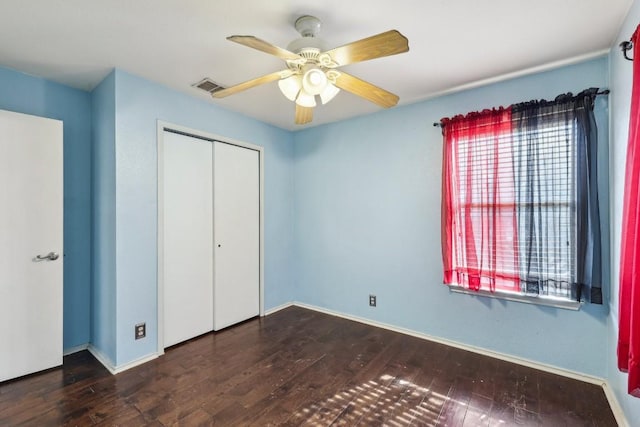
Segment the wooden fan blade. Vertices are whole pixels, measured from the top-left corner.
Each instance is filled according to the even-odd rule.
[[[288,77],[293,73],[289,70],[282,70],[259,77],[233,86],[217,91],[211,93],[214,98],[222,98],[254,87],[263,84],[267,83],[284,78]]]
[[[300,124],[300,125],[312,122],[313,112],[313,108],[308,107],[304,107],[296,104],[295,117],[295,124]]]
[[[339,88],[364,98],[382,107],[387,108],[394,106],[398,103],[399,97],[396,95],[372,84],[340,71],[340,75],[336,79],[335,85]]]
[[[348,44],[325,52],[330,56],[337,65],[335,66],[340,66],[359,62],[406,52],[409,50],[408,41],[401,33],[395,30],[392,30],[357,41]]]
[[[226,38],[228,40],[250,47],[275,56],[285,60],[304,60],[301,56],[282,48],[273,45],[263,40],[257,38],[253,36],[234,35]]]

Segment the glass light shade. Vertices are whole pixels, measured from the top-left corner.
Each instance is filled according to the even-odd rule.
[[[314,107],[316,106],[315,95],[309,94],[303,89],[299,93],[297,98],[295,102],[299,105],[305,107]]]
[[[302,78],[302,86],[307,93],[311,95],[317,95],[321,93],[325,88],[327,84],[327,78],[324,72],[318,68],[314,68],[307,71]]]
[[[334,85],[328,82],[324,90],[320,93],[320,97],[322,102],[322,104],[326,104],[334,98],[340,91],[341,90]]]
[[[302,86],[301,77],[297,75],[294,75],[287,78],[278,81],[278,85],[281,91],[285,97],[292,101],[295,101],[300,91]]]

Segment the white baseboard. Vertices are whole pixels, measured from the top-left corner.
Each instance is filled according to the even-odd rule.
[[[64,355],[87,349],[110,373],[114,375],[142,364],[157,358],[164,353],[157,353],[148,355],[120,366],[116,366],[111,359],[91,344],[85,344],[87,345],[75,347],[66,351]],[[293,305],[293,303],[289,302],[265,311],[264,316],[269,315]]]
[[[264,316],[267,316],[274,313],[294,305],[294,303],[293,302],[290,302],[283,304],[270,309],[264,312]]]
[[[114,365],[108,356],[105,355],[99,350],[91,344],[88,345],[88,350],[106,369],[113,374],[115,374],[115,369]]]
[[[606,380],[596,377],[523,358],[437,337],[365,318],[359,317],[312,305],[299,302],[289,302],[265,311],[264,316],[270,315],[292,306],[296,306],[353,321],[419,338],[502,360],[597,385],[602,387],[618,425],[624,427],[630,426],[615,394]],[[87,349],[111,374],[117,374],[157,358],[160,354],[152,354],[120,366],[115,366],[110,359],[91,344],[77,346],[64,350],[64,356]]]
[[[87,350],[89,346],[89,343],[85,343],[87,344],[84,344],[68,348],[63,351],[63,356],[65,356],[79,352],[85,350]]]
[[[629,427],[630,425],[626,419],[624,412],[608,382],[604,379],[569,370],[531,360],[470,345],[437,337],[407,329],[398,327],[369,319],[351,315],[316,306],[299,302],[294,302],[278,309],[286,308],[286,306],[296,306],[369,325],[438,343],[502,360],[570,378],[597,385],[602,387],[618,425],[621,427]]]
[[[523,358],[437,337],[365,318],[339,312],[321,307],[299,302],[289,302],[265,311],[264,316],[270,315],[292,306],[296,306],[353,321],[419,338],[502,360],[589,383],[601,386],[604,392],[616,420],[620,427],[626,427],[630,426],[615,394],[606,380],[596,377]],[[116,374],[140,365],[158,357],[158,354],[152,354],[120,366],[115,366],[110,359],[91,344],[86,344],[70,348],[65,350],[64,355],[70,354],[87,349],[111,374]]]
[[[88,345],[88,350],[110,373],[114,375],[135,367],[157,358],[159,356],[156,354],[151,354],[119,366],[115,366],[109,357],[105,355],[99,350],[91,344]]]
[[[631,425],[627,420],[623,410],[614,392],[607,381],[603,385],[603,390],[608,401],[611,409],[617,422],[620,427],[628,427]]]
[[[316,306],[298,302],[294,302],[293,305],[335,316],[381,328],[453,347],[525,366],[582,381],[602,386],[605,382],[604,379],[569,370],[527,359],[474,346],[438,337],[376,321],[369,319],[351,315]]]

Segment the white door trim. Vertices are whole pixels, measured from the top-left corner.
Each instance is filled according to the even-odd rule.
[[[164,130],[172,131],[196,138],[229,144],[257,151],[259,155],[259,178],[260,182],[259,195],[259,227],[260,231],[259,258],[259,315],[264,317],[264,148],[257,145],[178,125],[164,121],[158,120],[157,125],[157,351],[159,355],[164,354],[164,284],[163,269],[164,261],[163,257],[164,249],[164,213],[162,208],[164,201],[164,196],[162,192],[164,175],[163,164],[164,157],[163,146]]]

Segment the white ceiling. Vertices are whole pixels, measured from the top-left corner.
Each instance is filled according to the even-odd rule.
[[[274,82],[217,101],[191,85],[206,76],[227,87],[286,67],[281,60],[264,53],[227,41],[226,36],[235,34],[252,35],[282,47],[299,36],[292,25],[298,17],[308,13],[323,20],[321,36],[332,48],[395,28],[409,39],[410,52],[347,66],[344,70],[400,96],[400,105],[429,98],[441,93],[496,77],[559,62],[568,62],[602,54],[612,43],[633,0],[270,0],[2,0],[0,8],[0,65],[89,91],[115,67],[282,128],[293,130],[302,128],[293,124],[294,104],[282,96]],[[311,126],[378,111],[380,107],[343,91],[331,103],[316,108]]]

